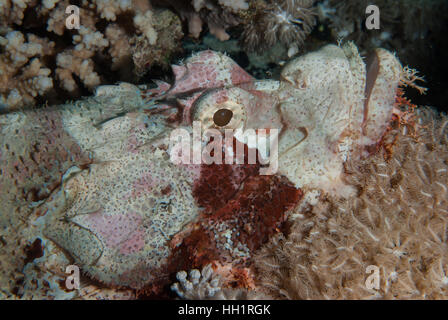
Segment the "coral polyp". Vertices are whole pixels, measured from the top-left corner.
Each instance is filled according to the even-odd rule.
[[[345,166],[346,176],[345,181],[357,190],[356,196],[343,199],[329,194],[321,197],[318,205],[295,212],[301,217],[295,221],[288,236],[278,235],[256,257],[256,267],[260,275],[260,284],[269,294],[279,298],[300,299],[446,299],[448,292],[446,280],[447,268],[447,186],[448,182],[447,151],[447,117],[438,115],[433,109],[418,110],[415,115],[419,126],[417,132],[409,125],[398,127],[388,133],[389,139],[395,141],[394,153],[385,160],[385,149],[362,161],[348,162]],[[370,289],[364,285],[368,274],[366,270],[370,266],[377,268],[380,282],[379,289]]]

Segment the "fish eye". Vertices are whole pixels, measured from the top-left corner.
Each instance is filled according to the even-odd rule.
[[[213,120],[216,125],[220,127],[226,126],[231,120],[233,116],[233,112],[231,110],[223,108],[216,111],[213,116]]]

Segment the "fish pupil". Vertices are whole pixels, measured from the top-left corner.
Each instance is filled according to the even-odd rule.
[[[231,120],[233,116],[233,112],[231,110],[227,109],[223,108],[225,109],[220,109],[215,112],[213,118],[214,123],[218,126],[223,127],[221,126],[226,126]]]

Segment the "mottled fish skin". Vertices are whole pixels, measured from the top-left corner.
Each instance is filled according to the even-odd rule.
[[[78,126],[83,127],[87,130],[95,131],[106,120],[141,107],[140,90],[136,87],[126,83],[119,86],[99,87],[94,97],[58,106],[5,114],[0,116],[0,144],[1,148],[0,159],[1,166],[0,195],[0,200],[2,204],[0,226],[5,226],[30,213],[29,204],[45,200],[54,189],[60,185],[62,176],[71,166],[85,167],[94,161],[90,151],[82,148],[66,129],[64,122],[65,118],[73,117],[79,120]]]
[[[243,188],[243,181],[232,187],[256,194],[262,182],[276,193],[274,182],[288,190],[291,199],[299,200],[305,191],[315,189],[342,195],[352,192],[341,180],[343,164],[348,159],[361,156],[363,148],[380,140],[391,118],[395,91],[398,85],[401,66],[396,58],[385,50],[377,49],[378,69],[375,79],[368,78],[369,107],[366,111],[366,68],[355,46],[349,43],[343,47],[331,45],[293,60],[284,67],[280,81],[258,81],[249,75],[227,56],[211,51],[200,52],[173,69],[176,77],[174,85],[159,82],[156,89],[144,89],[125,83],[114,86],[100,86],[92,97],[58,106],[0,116],[1,174],[0,188],[1,214],[0,226],[13,225],[17,220],[25,221],[32,216],[35,234],[51,240],[66,251],[87,275],[110,286],[140,289],[147,285],[168,277],[170,261],[173,250],[189,234],[188,227],[199,221],[202,211],[194,194],[194,186],[203,181],[201,165],[175,164],[170,160],[171,145],[170,136],[172,130],[182,128],[191,134],[193,121],[200,121],[203,128],[230,129],[279,129],[279,177],[252,178],[252,183]],[[215,112],[221,109],[230,109],[233,116],[225,127],[217,127],[213,120]],[[282,222],[288,208],[277,215]],[[230,170],[229,177],[236,173]]]

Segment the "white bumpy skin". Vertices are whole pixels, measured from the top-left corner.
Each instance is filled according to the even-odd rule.
[[[383,49],[377,49],[375,53],[379,66],[368,101],[366,101],[366,67],[354,44],[349,43],[341,47],[329,45],[316,52],[307,54],[288,63],[282,71],[282,82],[279,93],[281,104],[279,109],[285,126],[279,142],[279,173],[285,175],[298,187],[308,189],[318,188],[330,193],[342,196],[350,196],[354,191],[342,182],[343,163],[350,158],[361,156],[363,147],[374,144],[380,140],[390,122],[402,68],[401,64],[393,54]]]
[[[219,129],[276,129],[280,132],[278,143],[278,173],[287,176],[297,188],[308,189],[318,189],[341,196],[350,196],[354,191],[342,181],[343,163],[349,159],[367,155],[365,147],[373,145],[380,141],[389,124],[403,67],[393,54],[383,49],[378,49],[373,52],[373,62],[366,66],[354,43],[348,43],[343,46],[328,45],[317,51],[299,57],[289,62],[282,71],[280,81],[255,81],[237,86],[217,89],[203,95],[193,106],[192,119],[201,122],[205,128],[217,128],[212,119],[215,112],[223,108],[233,111],[233,117],[229,124]],[[242,142],[247,143],[241,136],[235,137]]]

